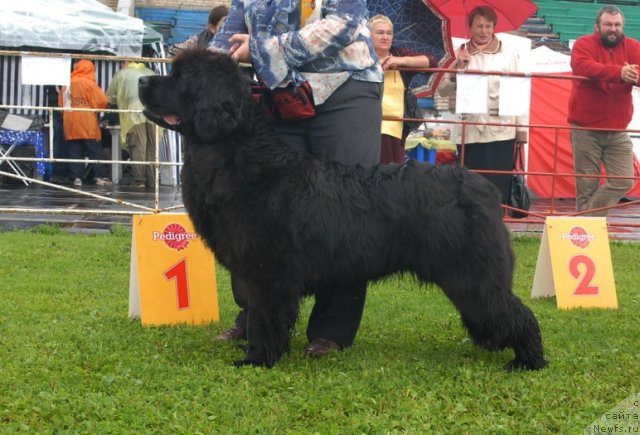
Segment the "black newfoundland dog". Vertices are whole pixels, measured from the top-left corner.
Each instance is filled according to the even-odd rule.
[[[539,326],[533,313],[512,292],[514,259],[496,188],[481,176],[455,166],[434,166],[411,161],[402,165],[382,165],[374,167],[347,166],[308,158],[292,150],[278,137],[266,116],[254,102],[247,81],[230,57],[202,50],[186,51],[174,60],[171,75],[140,78],[140,95],[147,117],[161,125],[175,129],[185,137],[185,148],[182,187],[184,204],[196,229],[226,268],[244,283],[249,312],[246,355],[238,364],[273,366],[288,349],[302,296],[331,291],[336,283],[362,284],[398,272],[411,272],[421,281],[438,284],[459,311],[462,321],[476,344],[490,350],[512,348],[516,356],[505,369],[541,369],[545,364]]]

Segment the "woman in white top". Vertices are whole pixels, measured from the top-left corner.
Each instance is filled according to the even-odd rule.
[[[516,127],[496,125],[465,125],[464,147],[460,146],[462,142],[462,124],[454,125],[451,138],[458,146],[458,152],[465,166],[471,169],[508,171],[512,170],[516,142],[523,143],[527,141],[528,117],[498,116],[500,76],[488,76],[488,105],[486,114],[461,114],[460,119],[469,122],[500,124],[519,124],[523,127]],[[502,43],[494,34],[494,28],[498,17],[492,8],[484,6],[475,8],[469,13],[468,21],[470,40],[461,46],[456,53],[456,62],[453,68],[486,71],[518,72],[519,68],[519,60],[517,55],[505,49]],[[447,74],[439,87],[438,92],[442,97],[449,97],[449,108],[455,113],[456,74]],[[511,181],[510,174],[486,174],[482,174],[499,188],[504,204],[508,200]]]

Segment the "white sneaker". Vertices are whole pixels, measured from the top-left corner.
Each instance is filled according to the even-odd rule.
[[[75,178],[73,182],[73,185],[76,186],[82,186],[82,180],[79,178]]]
[[[106,178],[94,178],[96,185],[101,186],[108,186],[112,185],[112,181],[110,179]]]

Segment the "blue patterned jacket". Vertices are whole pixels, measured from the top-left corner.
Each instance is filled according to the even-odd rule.
[[[350,77],[360,81],[383,82],[383,75],[373,48],[367,23],[368,13],[365,0],[323,0],[319,16],[301,28],[300,0],[233,0],[229,13],[221,29],[216,34],[210,45],[211,49],[226,50],[230,48],[229,39],[233,34],[244,33],[250,35],[250,48],[253,66],[260,80],[272,89],[293,82],[298,85],[307,79],[313,90],[315,103],[320,104]],[[301,0],[315,2],[319,4],[321,0]]]

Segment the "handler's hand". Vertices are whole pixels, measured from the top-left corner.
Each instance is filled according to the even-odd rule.
[[[628,83],[637,84],[639,75],[638,74],[638,65],[632,64],[625,62],[621,70],[621,81]]]
[[[379,60],[380,65],[382,66],[383,70],[390,70],[397,69],[398,66],[400,66],[399,58],[391,55]]]
[[[229,51],[231,58],[238,62],[252,63],[251,62],[250,50],[249,46],[250,36],[247,34],[233,34],[229,39],[229,41],[232,45]]]
[[[467,66],[470,60],[471,56],[465,44],[463,44],[457,52],[455,56],[456,57],[456,61],[453,68],[460,69],[466,69]]]

